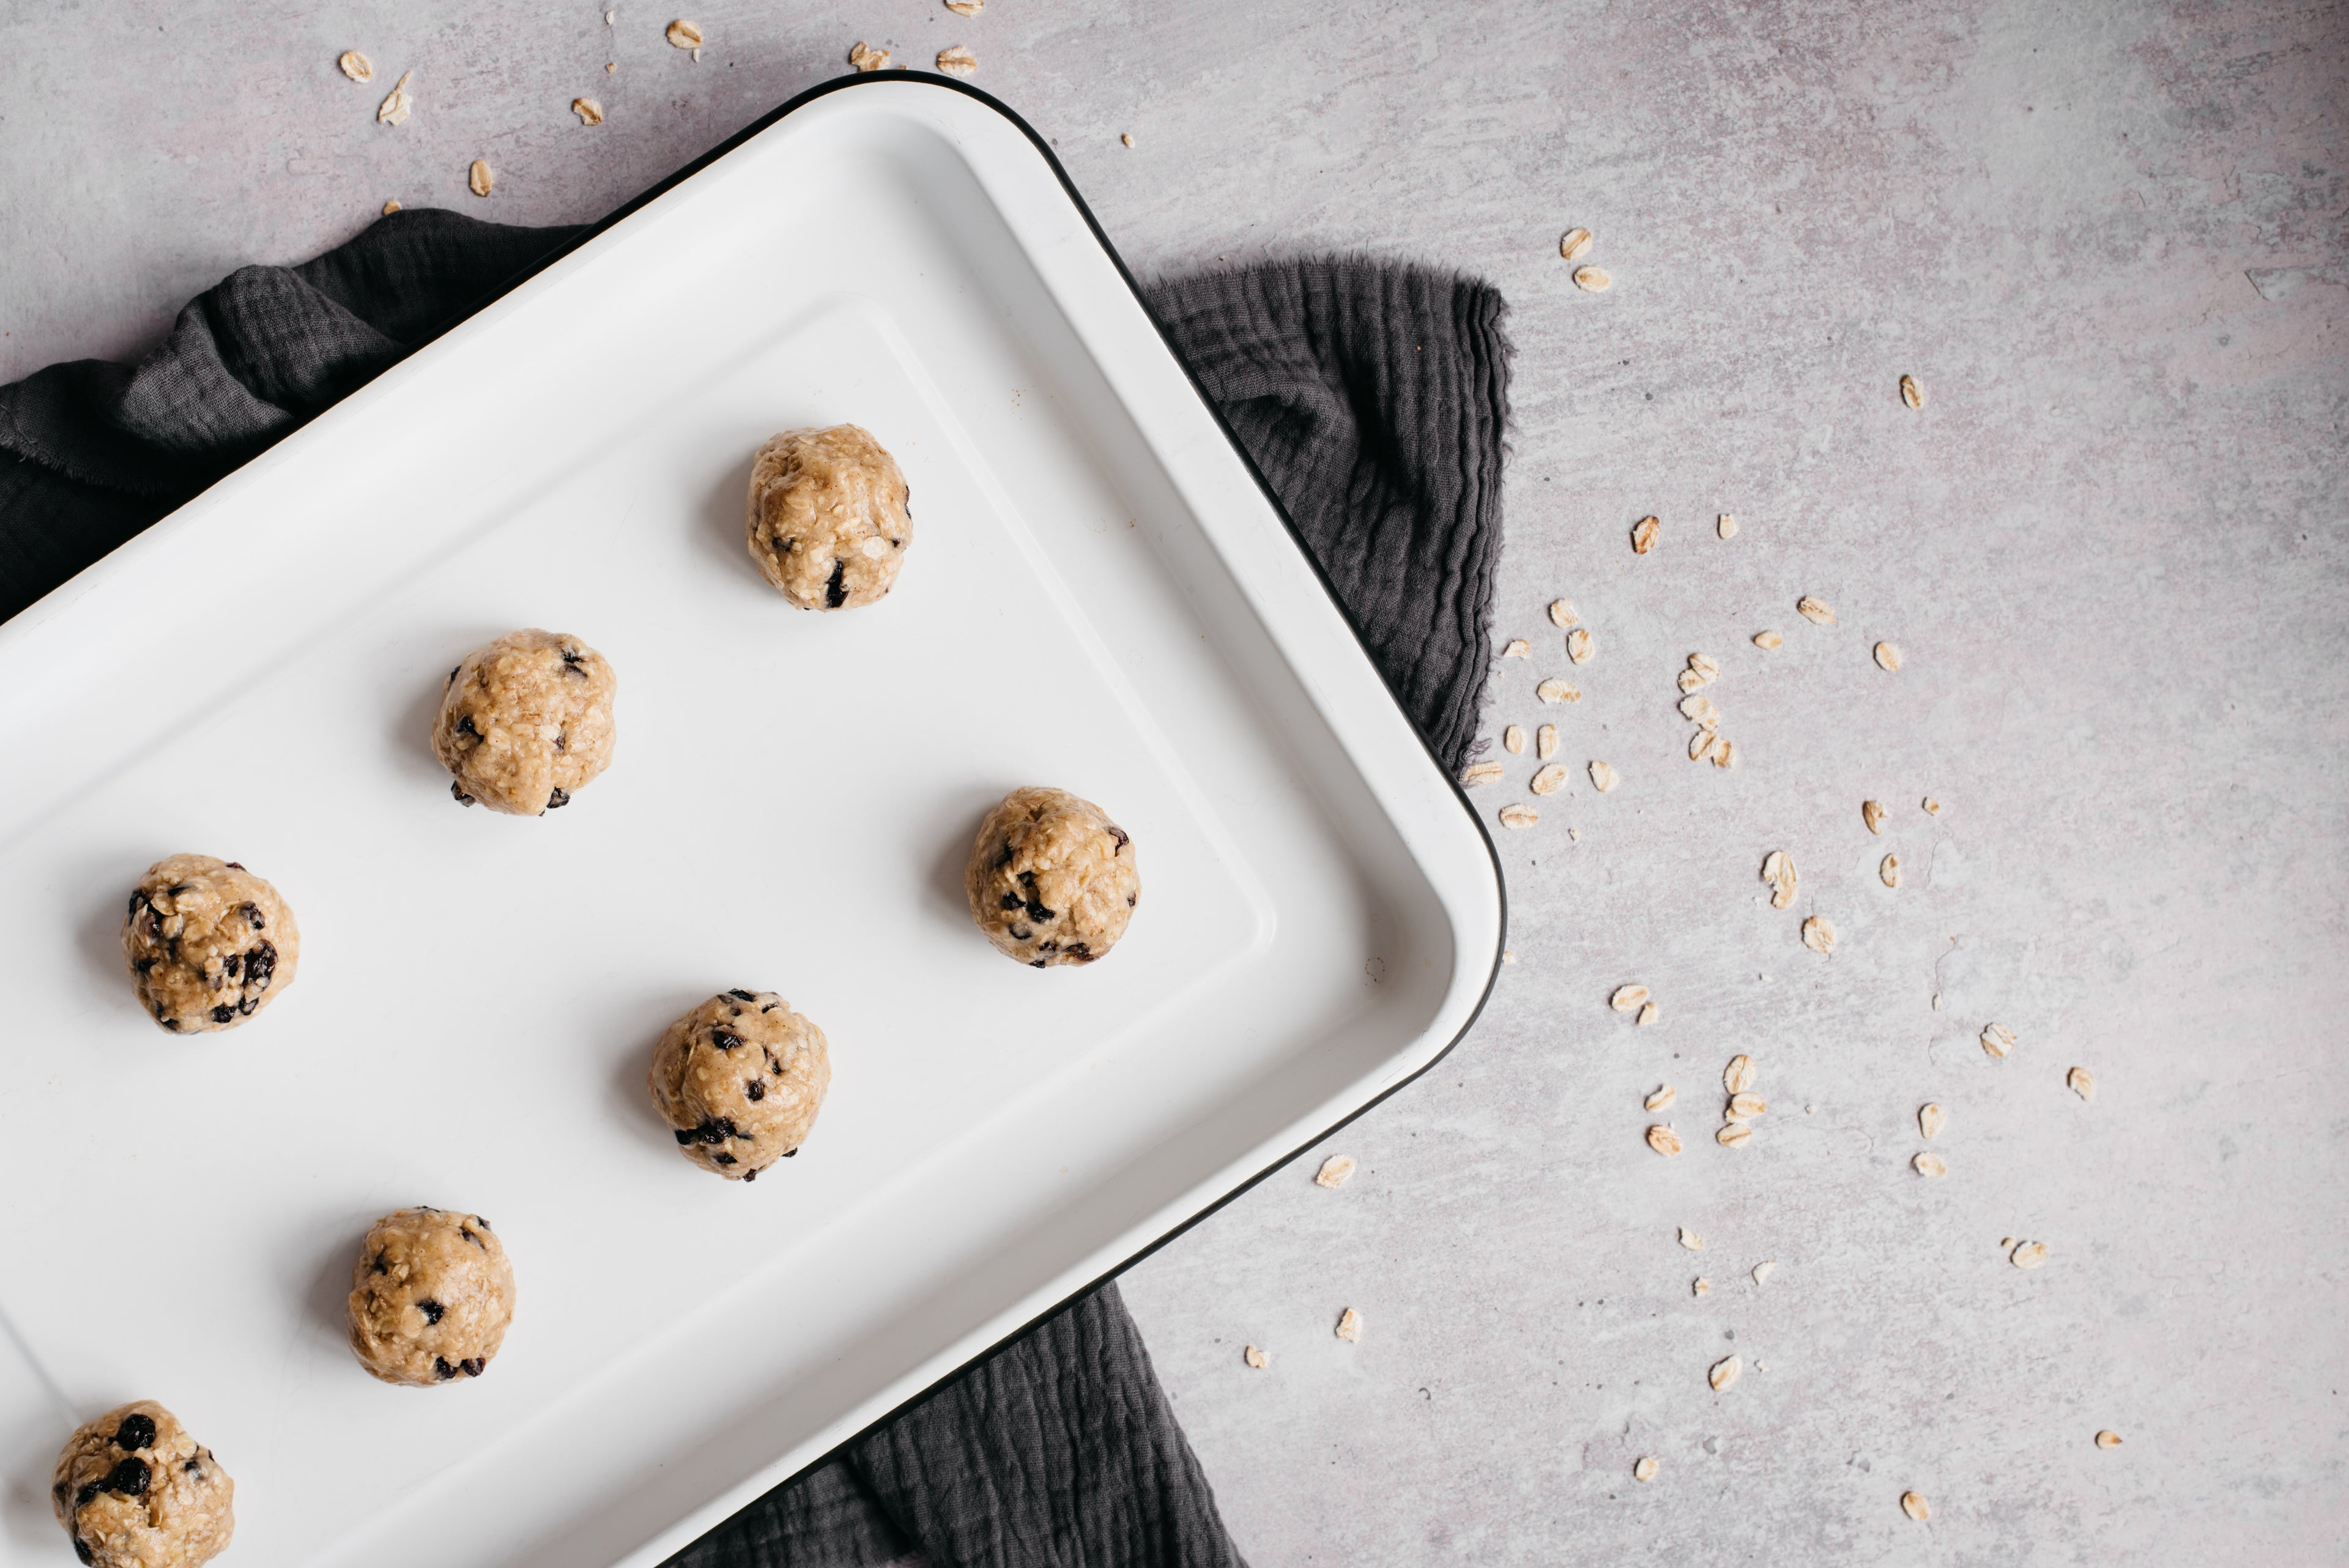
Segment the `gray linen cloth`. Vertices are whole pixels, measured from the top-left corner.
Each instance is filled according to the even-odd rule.
[[[1404,265],[1337,258],[1272,263],[1168,283],[1147,296],[1174,346],[1282,504],[1395,695],[1447,770],[1466,759],[1488,662],[1508,371],[1501,296],[1485,283]],[[90,360],[56,366],[0,389],[0,619],[14,614],[502,290],[579,231],[492,225],[446,212],[419,209],[390,214],[348,243],[299,267],[243,267],[182,309],[166,343],[133,368]],[[1102,1284],[763,1498],[678,1555],[676,1568],[854,1568],[921,1561],[938,1568],[1245,1568],[1113,1283]]]

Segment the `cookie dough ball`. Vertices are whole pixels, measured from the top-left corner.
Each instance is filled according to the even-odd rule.
[[[655,1106],[673,1130],[681,1152],[695,1164],[729,1179],[749,1181],[777,1160],[795,1154],[815,1121],[832,1076],[824,1033],[775,993],[738,989],[710,998],[669,1025],[657,1046],[647,1080]]]
[[[348,1339],[354,1353],[368,1372],[385,1382],[419,1387],[481,1375],[501,1345],[512,1317],[516,1293],[512,1272],[502,1245],[481,1217],[416,1206],[388,1213],[370,1227],[356,1263],[347,1307]]]
[[[234,1028],[264,1006],[295,981],[301,940],[293,917],[273,885],[236,863],[184,853],[154,863],[130,895],[120,940],[141,1002],[161,1027],[177,1033]]]
[[[1013,791],[986,816],[974,845],[965,877],[972,919],[999,950],[1033,967],[1090,963],[1106,954],[1125,930],[1139,895],[1138,866],[1131,837],[1093,804],[1057,788],[1030,787]]]
[[[152,1401],[138,1401],[111,1410],[78,1428],[59,1454],[54,1471],[52,1500],[56,1515],[71,1536],[79,1562],[99,1568],[197,1568],[224,1552],[233,1533],[233,1482],[210,1451],[197,1443],[167,1408]]]
[[[757,453],[749,487],[747,533],[750,554],[767,580],[800,608],[823,609],[861,607],[882,599],[893,587],[911,541],[910,490],[893,457],[865,430],[846,424],[824,429],[796,429],[775,435]]]
[[[616,738],[613,708],[617,679],[607,660],[577,639],[535,628],[508,634],[470,654],[449,674],[431,740],[437,758],[455,775],[450,793],[461,805],[481,804],[504,814],[537,815],[568,804],[574,793],[601,774],[611,761]]]

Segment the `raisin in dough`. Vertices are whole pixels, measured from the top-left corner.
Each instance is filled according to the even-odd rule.
[[[78,1428],[57,1456],[51,1496],[56,1515],[70,1534],[79,1561],[98,1568],[197,1568],[226,1550],[233,1532],[233,1482],[209,1450],[197,1444],[169,1409],[150,1401],[138,1401],[109,1411]]]
[[[811,609],[853,608],[878,601],[891,590],[911,541],[910,491],[895,460],[867,431],[852,424],[823,429],[798,429],[779,433],[759,449],[749,486],[747,529],[749,552],[767,580],[796,606]]]
[[[1066,792],[1044,786],[1015,790],[988,815],[980,828],[967,868],[966,884],[972,918],[997,950],[1033,967],[1090,963],[1106,954],[1125,930],[1139,895],[1138,866],[1131,837],[1094,805]]]
[[[527,628],[507,635],[468,655],[448,678],[431,735],[434,753],[455,777],[450,793],[461,805],[481,804],[504,814],[536,815],[568,804],[574,793],[600,774],[610,763],[616,738],[613,708],[617,679],[607,660],[574,637]]]
[[[177,1033],[234,1028],[292,984],[298,964],[301,937],[292,915],[273,886],[237,863],[184,853],[154,863],[130,896],[120,939],[140,1001],[162,1028]]]
[[[828,1044],[823,1031],[774,993],[735,989],[701,1003],[668,1026],[656,1048],[647,1081],[655,1105],[673,1131],[681,1152],[692,1162],[728,1179],[750,1181],[778,1159],[793,1156],[812,1127],[831,1079]]]
[[[515,1306],[513,1274],[502,1245],[481,1217],[415,1206],[388,1213],[369,1228],[356,1264],[347,1309],[350,1347],[367,1370],[384,1382],[421,1387],[481,1375],[502,1342]]]

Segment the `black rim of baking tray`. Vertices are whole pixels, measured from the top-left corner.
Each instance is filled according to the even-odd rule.
[[[761,1497],[792,1483],[876,1430],[945,1391],[949,1384],[992,1360],[1040,1325],[1169,1244],[1439,1065],[1476,1023],[1496,981],[1507,934],[1507,893],[1497,851],[1481,816],[1414,723],[1381,669],[1360,626],[1268,482],[1168,336],[1165,327],[1048,142],[1024,118],[986,91],[948,77],[892,68],[837,78],[800,93],[556,246],[438,327],[424,341],[435,339],[798,109],[833,93],[883,81],[909,81],[964,95],[983,105],[1019,129],[1045,161],[1173,359],[1284,527],[1410,730],[1478,833],[1491,866],[1499,905],[1499,935],[1477,1002],[1459,1030],[1427,1064],[1245,1180],[1210,1204],[953,1368],[804,1466],[769,1486]]]

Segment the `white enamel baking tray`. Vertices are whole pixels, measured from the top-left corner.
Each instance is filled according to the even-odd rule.
[[[1402,715],[1277,509],[1170,352],[1047,150],[1013,115],[958,84],[900,76],[835,84],[790,106],[0,630],[0,1559],[69,1563],[45,1489],[68,1426],[123,1399],[156,1397],[181,1413],[236,1477],[239,1568],[650,1564],[1185,1224],[1435,1060],[1473,1020],[1500,952],[1502,887],[1483,830]],[[585,637],[620,672],[617,760],[563,813],[521,821],[456,806],[424,738],[444,673],[467,649],[523,625]],[[837,1076],[803,1154],[753,1187],[719,1182],[681,1160],[641,1086],[657,1031],[692,1002],[730,986],[777,988],[829,1032]],[[832,617],[793,611],[754,574],[740,537],[749,458],[774,430],[843,420],[873,429],[910,477],[916,535],[897,588],[882,606]],[[126,889],[151,859],[183,848],[239,859],[278,885],[305,933],[299,981],[245,1028],[194,1039],[161,1034],[133,1001],[116,943]],[[1129,935],[1096,967],[1037,972],[1006,961],[969,929],[959,875],[978,815],[1009,787],[1037,781],[1102,802],[1134,836],[1145,889]],[[344,1348],[340,1309],[358,1235],[378,1212],[420,1201],[491,1216],[517,1266],[519,1313],[482,1380],[422,1392],[375,1384]]]

